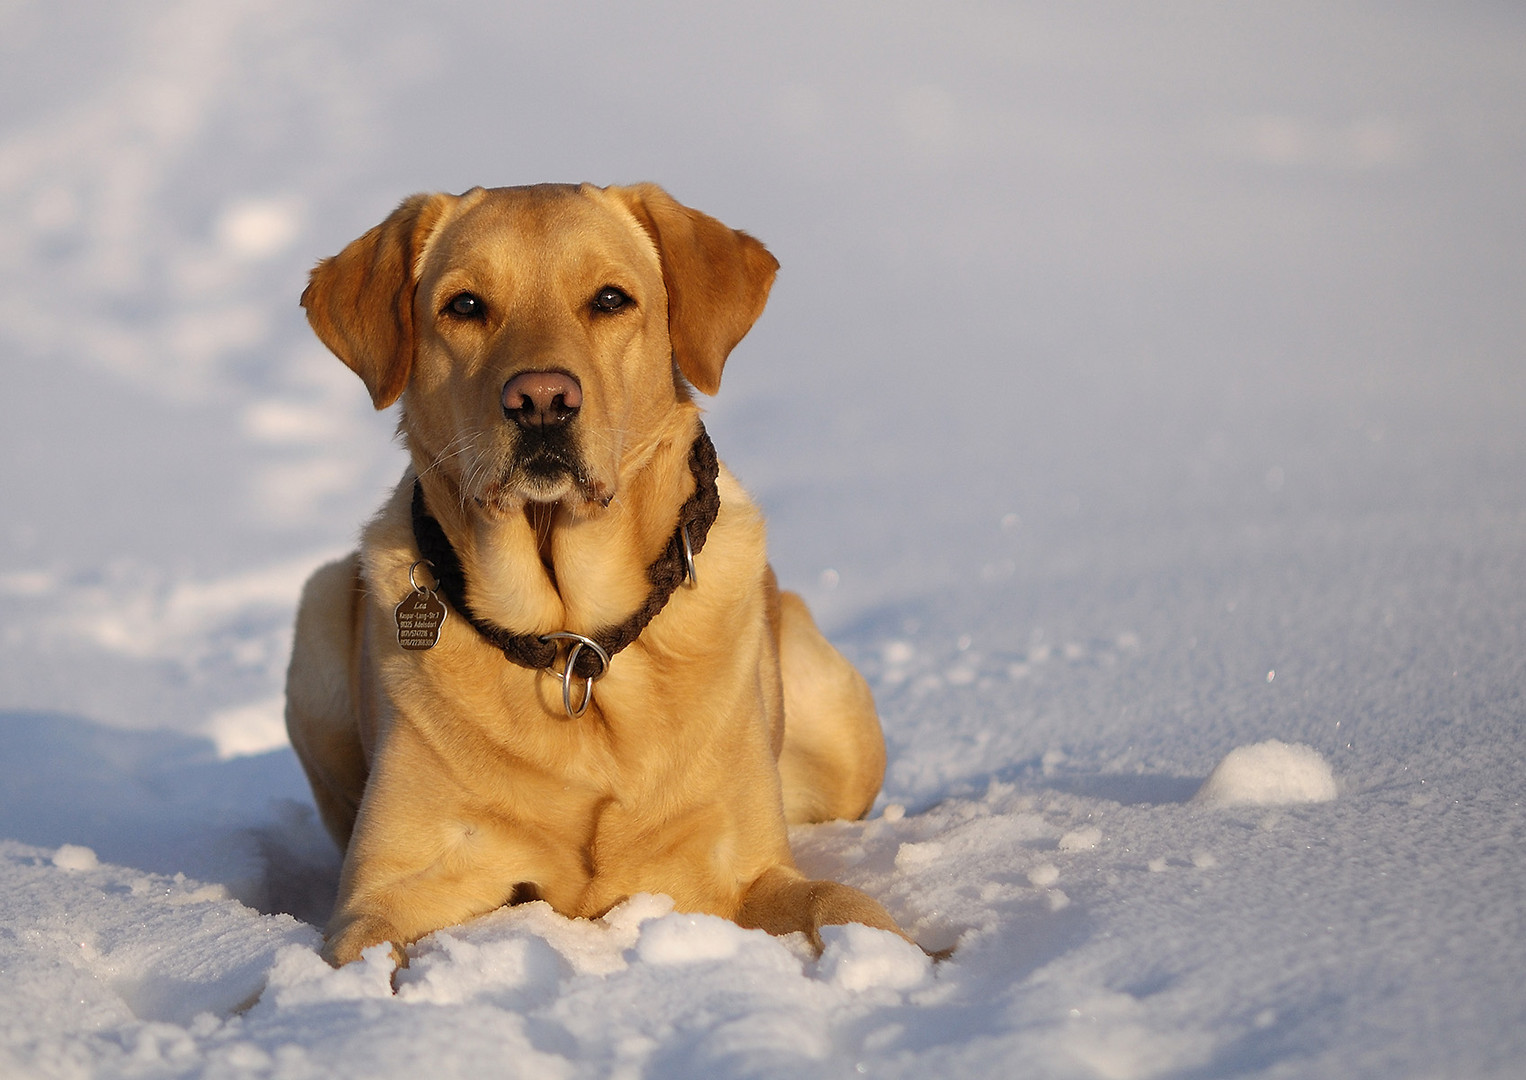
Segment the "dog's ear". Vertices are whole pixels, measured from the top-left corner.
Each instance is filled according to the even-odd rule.
[[[420,194],[406,199],[386,220],[344,248],[338,255],[318,262],[300,299],[312,329],[324,344],[363,380],[378,411],[397,401],[408,381],[414,357],[413,311],[418,255],[456,197],[439,194]]]
[[[641,184],[630,187],[608,189],[623,200],[656,244],[667,294],[669,334],[676,362],[683,375],[704,394],[713,395],[719,390],[722,368],[729,353],[750,329],[763,310],[779,264],[759,241],[677,201],[655,184]]]

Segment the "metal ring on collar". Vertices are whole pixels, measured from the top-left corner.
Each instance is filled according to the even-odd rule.
[[[688,527],[686,523],[680,526],[679,530],[682,541],[684,564],[686,574],[687,584],[690,588],[697,587],[698,582],[694,559],[695,558],[689,535]]]
[[[420,559],[412,564],[409,569],[409,581],[415,592],[432,593],[438,588],[438,580],[436,578],[435,589],[427,589],[417,583],[415,573],[419,566],[428,566],[433,574],[435,564],[429,559]]]
[[[585,636],[571,632],[563,631],[539,636],[541,641],[567,640],[573,643],[568,652],[563,671],[557,672],[554,667],[547,667],[549,672],[561,679],[564,708],[570,718],[576,719],[584,715],[592,701],[595,681],[603,676],[609,668],[610,656],[597,642]],[[572,705],[572,681],[575,676],[574,669],[577,658],[584,648],[592,649],[602,663],[597,673],[587,676],[581,705],[575,711]]]

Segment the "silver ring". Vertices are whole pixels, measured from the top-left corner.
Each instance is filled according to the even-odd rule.
[[[680,534],[682,542],[684,563],[688,588],[695,588],[698,583],[694,560],[695,558],[688,531],[688,526],[685,524],[680,526]]]
[[[565,631],[541,635],[540,641],[567,640],[572,642],[562,672],[557,672],[553,666],[546,669],[561,680],[564,709],[570,718],[576,719],[585,714],[593,699],[595,681],[607,672],[610,661],[609,654],[595,641],[585,636]],[[581,705],[575,711],[572,705],[572,684],[575,676],[574,669],[577,658],[584,648],[591,648],[601,661],[600,670],[593,675],[587,676]]]
[[[429,559],[422,559],[415,562],[410,566],[408,574],[410,584],[416,592],[433,593],[438,587],[438,579],[435,580],[435,589],[426,589],[418,584],[415,577],[415,573],[418,567],[423,566],[429,566],[433,571],[434,565]]]

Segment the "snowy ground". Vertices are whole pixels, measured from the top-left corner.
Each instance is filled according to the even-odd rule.
[[[0,477],[0,1076],[451,1076],[1518,1077],[1526,1072],[1526,278],[1526,15],[1514,4],[828,4],[607,6],[262,1],[0,5]],[[768,242],[785,267],[766,316],[735,356],[708,423],[722,454],[769,510],[776,565],[873,681],[892,749],[887,788],[870,821],[801,831],[801,863],[874,892],[928,945],[958,948],[936,967],[890,938],[847,927],[822,955],[639,897],[598,924],[567,922],[532,904],[424,940],[393,996],[379,960],[332,973],[314,952],[337,866],[280,729],[280,687],[295,593],[306,570],[347,545],[402,463],[359,384],[307,334],[295,302],[311,261],[335,251],[412,190],[550,179],[648,180]]]

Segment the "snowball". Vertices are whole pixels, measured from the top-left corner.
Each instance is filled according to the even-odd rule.
[[[1194,801],[1211,806],[1256,805],[1283,805],[1330,801],[1336,797],[1337,789],[1330,767],[1317,751],[1305,745],[1270,740],[1230,751],[1210,774],[1194,797]]]
[[[68,871],[83,871],[96,869],[99,865],[96,853],[88,847],[64,843],[52,856],[52,861],[55,866]]]
[[[859,924],[823,926],[820,931],[824,946],[818,969],[819,974],[829,983],[846,990],[859,991],[880,987],[895,990],[904,990],[919,985],[930,972],[930,960],[920,948],[894,934]]]

